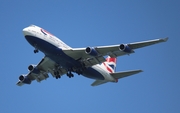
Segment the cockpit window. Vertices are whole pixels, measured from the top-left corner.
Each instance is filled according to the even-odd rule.
[[[30,27],[37,27],[34,25],[30,25]]]

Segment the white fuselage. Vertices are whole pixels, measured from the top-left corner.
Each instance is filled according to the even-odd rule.
[[[63,50],[68,50],[72,49],[71,47],[67,45],[62,41],[60,39],[53,35],[41,28],[37,26],[36,26],[33,25],[23,29],[23,34],[26,36],[32,36],[34,38],[40,39],[40,40],[50,44],[53,46],[54,46]],[[97,64],[93,66],[90,68],[96,71],[93,73],[89,73],[91,70],[88,71],[83,73],[84,76],[90,78],[97,79],[89,76],[92,76],[89,74],[98,74],[98,75],[103,77],[105,79],[101,79],[104,80],[113,82],[117,82],[116,81],[110,74],[103,65],[101,65]],[[32,44],[30,41],[30,43],[32,46],[46,54],[48,50],[42,49],[41,48],[43,47],[38,47],[38,44]]]

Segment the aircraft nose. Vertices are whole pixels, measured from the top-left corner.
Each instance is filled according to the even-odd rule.
[[[24,36],[29,35],[31,35],[30,31],[28,27],[27,27],[22,30],[24,35]]]
[[[27,27],[22,30],[24,31],[22,32],[27,31]]]

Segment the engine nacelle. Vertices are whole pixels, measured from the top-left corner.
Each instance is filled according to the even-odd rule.
[[[26,76],[24,75],[20,75],[19,78],[20,81],[26,84],[31,84],[31,80]]]
[[[90,55],[93,56],[97,56],[98,54],[98,52],[92,47],[87,47],[85,51],[85,53]]]
[[[36,74],[40,74],[38,73],[40,72],[36,65],[29,65],[28,68],[29,71]]]
[[[130,53],[132,52],[132,49],[126,44],[120,44],[119,48],[120,50],[125,52]]]

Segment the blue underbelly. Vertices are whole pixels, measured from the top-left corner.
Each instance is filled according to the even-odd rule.
[[[25,36],[26,40],[34,47],[43,52],[46,56],[50,58],[57,63],[65,68],[67,68],[67,69],[75,66],[77,67],[82,65],[79,62],[65,54],[61,48],[59,48],[48,42],[39,38],[31,36]]]
[[[87,68],[87,69],[83,71],[82,75],[88,78],[102,80],[104,80],[104,76],[96,70],[94,68],[91,67]]]
[[[81,63],[65,54],[61,48],[59,48],[52,44],[46,41],[36,37],[30,36],[25,36],[26,39],[32,46],[41,51],[48,57],[60,65],[67,69],[74,67],[80,67],[81,69]],[[93,79],[104,80],[104,79],[103,75],[93,68],[92,67],[88,67],[90,68],[85,69],[82,73],[83,76]]]

